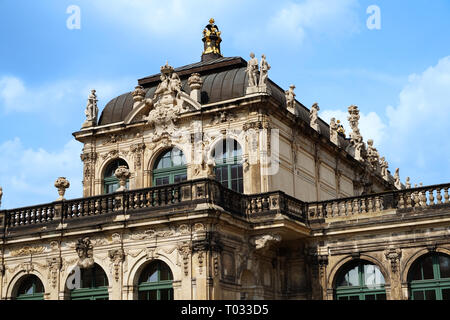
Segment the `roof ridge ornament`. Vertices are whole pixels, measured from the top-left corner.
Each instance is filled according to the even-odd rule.
[[[221,33],[219,29],[215,23],[215,19],[211,18],[208,25],[206,25],[203,31],[203,36],[202,40],[204,43],[204,50],[202,54],[201,61],[206,61],[223,57],[221,53],[220,46],[221,41],[222,41],[221,37]]]

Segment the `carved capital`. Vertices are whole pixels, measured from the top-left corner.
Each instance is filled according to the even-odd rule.
[[[401,249],[398,249],[390,248],[385,251],[385,255],[386,259],[390,261],[391,267],[392,272],[395,273],[398,271],[399,267],[400,260],[402,252]]]

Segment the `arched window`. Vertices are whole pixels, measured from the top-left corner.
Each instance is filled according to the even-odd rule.
[[[106,275],[104,271],[98,264],[94,264],[94,266],[90,268],[86,269],[81,269],[81,283],[80,288],[71,291],[71,300],[109,300],[108,287],[108,280]]]
[[[138,290],[138,300],[173,300],[173,276],[171,271],[168,265],[161,261],[157,260],[150,263],[142,272],[139,279]]]
[[[44,287],[41,281],[37,276],[33,275],[28,275],[23,278],[20,282],[18,290],[15,299],[20,300],[43,300],[44,292]]]
[[[410,298],[413,300],[450,300],[450,257],[446,255],[438,253],[430,253],[420,258],[412,265],[408,275],[408,280],[410,288]]]
[[[336,300],[386,300],[385,284],[385,280],[379,268],[375,265],[369,262],[361,260],[353,261],[344,266],[341,272],[339,273],[336,284]]]
[[[235,139],[224,139],[222,143],[218,143],[214,149],[212,156],[214,157],[216,165],[215,172],[216,179],[224,186],[237,192],[243,193],[243,177],[242,154],[242,150],[240,145]]]
[[[114,159],[108,166],[105,171],[104,178],[104,190],[105,194],[110,194],[115,192],[119,187],[119,180],[115,177],[115,173],[116,169],[120,166],[126,166],[128,169],[128,164],[122,159]],[[128,180],[126,186],[128,190],[129,185]]]
[[[153,185],[158,186],[182,182],[187,180],[187,174],[186,159],[183,153],[183,151],[175,147],[159,156],[159,157],[155,163],[153,170]]]

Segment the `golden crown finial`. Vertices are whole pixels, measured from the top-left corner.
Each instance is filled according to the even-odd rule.
[[[214,18],[211,18],[209,21],[210,24],[214,24],[215,21]]]

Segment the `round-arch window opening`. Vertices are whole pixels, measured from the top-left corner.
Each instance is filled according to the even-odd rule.
[[[243,174],[242,155],[242,150],[240,144],[234,139],[226,138],[216,145],[212,152],[212,156],[215,160],[216,165],[214,170],[216,179],[218,181],[225,187],[240,193],[244,192]]]
[[[122,159],[115,159],[108,165],[105,171],[104,178],[104,193],[106,194],[110,194],[115,192],[119,187],[119,180],[116,178],[115,173],[116,169],[120,166],[126,166],[128,169],[128,164]],[[126,188],[128,189],[129,187],[129,181],[127,180]]]
[[[98,264],[94,264],[94,266],[90,268],[86,269],[81,269],[81,284],[80,288],[71,291],[71,300],[109,300],[108,287],[108,280],[107,276],[105,272]]]
[[[14,298],[17,300],[43,300],[44,294],[44,287],[41,281],[37,276],[33,275],[28,275],[23,278],[20,282],[16,297]]]
[[[156,261],[149,263],[141,273],[139,278],[138,289],[138,300],[173,300],[174,296],[173,289],[173,275],[168,265],[163,262],[157,259]]]
[[[344,266],[337,279],[335,292],[336,292],[336,300],[386,300],[385,284],[385,280],[379,268],[375,265],[369,262],[361,260],[351,262]]]
[[[439,253],[430,253],[423,256],[413,263],[408,274],[408,280],[411,300],[450,300],[450,257],[447,255]]]
[[[175,147],[160,155],[155,163],[153,170],[153,186],[159,186],[177,183],[182,182],[187,180],[187,172],[186,159],[183,151]]]

